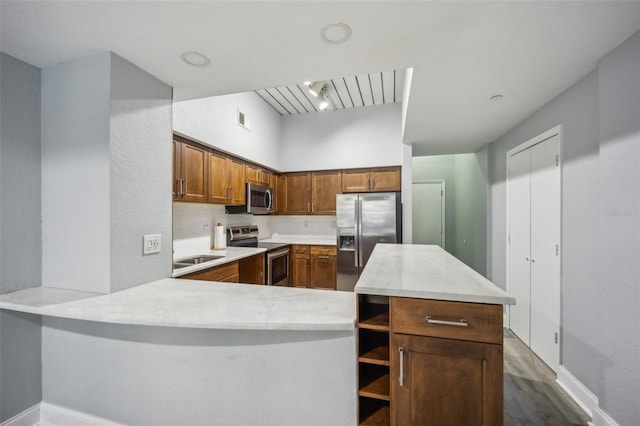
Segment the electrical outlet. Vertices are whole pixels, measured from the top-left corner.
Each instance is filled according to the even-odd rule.
[[[150,234],[148,235],[144,235],[143,240],[143,255],[158,253],[161,251],[161,234]]]
[[[330,225],[331,228],[334,229],[336,228],[336,222],[334,221],[332,221]]]
[[[204,235],[208,235],[209,231],[209,225],[205,224],[204,226],[203,224],[203,233]]]

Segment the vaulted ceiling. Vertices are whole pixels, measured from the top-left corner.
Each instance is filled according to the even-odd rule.
[[[413,67],[410,95],[406,102],[404,142],[414,144],[414,155],[470,152],[496,139],[591,71],[602,56],[640,29],[640,3],[635,1],[433,1],[333,1],[317,2],[295,1],[77,1],[1,1],[1,51],[42,68],[109,49],[173,86],[176,99],[180,100],[295,85],[305,81],[327,80]],[[345,23],[352,29],[352,37],[343,44],[328,44],[318,36],[321,29],[331,23]],[[211,62],[207,67],[191,67],[181,60],[181,53],[194,50],[207,56]],[[488,100],[497,93],[504,97],[499,103]]]

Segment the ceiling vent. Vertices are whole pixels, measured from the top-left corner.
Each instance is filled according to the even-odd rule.
[[[250,130],[249,121],[247,115],[239,110],[238,109],[237,121],[238,125],[242,127],[247,130]]]

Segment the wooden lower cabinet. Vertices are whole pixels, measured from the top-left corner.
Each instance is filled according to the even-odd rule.
[[[264,272],[265,268],[265,257],[263,252],[255,255],[215,267],[196,272],[180,277],[184,279],[189,279],[210,281],[255,284],[265,284]]]
[[[385,425],[408,426],[437,425],[503,425],[503,375],[502,306],[485,304],[362,295],[358,295],[358,302],[359,425]]]
[[[238,260],[239,270],[239,281],[240,283],[265,285],[265,255],[261,253],[256,255]]]
[[[310,278],[310,247],[306,245],[292,245],[290,255],[290,287],[302,287],[306,288],[309,286]]]
[[[391,411],[392,425],[479,425],[487,426],[503,424],[503,392],[502,345],[398,334],[392,334],[391,357]]]
[[[230,282],[239,283],[239,265],[237,261],[234,261],[226,264],[211,268],[185,275],[179,278],[187,279],[202,280],[209,281]]]
[[[310,288],[336,290],[337,280],[336,247],[328,246],[310,246],[310,279],[309,286]]]
[[[291,260],[290,279],[290,287],[297,287],[335,290],[337,282],[336,246],[322,246],[292,245],[290,255]]]

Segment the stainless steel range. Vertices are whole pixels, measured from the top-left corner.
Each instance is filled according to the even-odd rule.
[[[258,241],[259,230],[257,226],[251,225],[249,226],[243,226],[229,227],[227,231],[227,246],[240,247],[255,247],[268,249],[265,255],[265,269],[266,285],[289,286],[290,257],[290,244],[284,243],[267,243]]]

